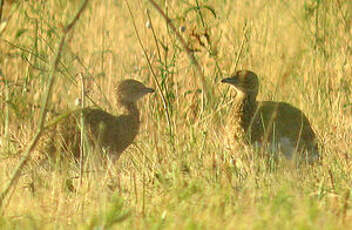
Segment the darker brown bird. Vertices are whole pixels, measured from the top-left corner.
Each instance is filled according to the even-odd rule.
[[[246,70],[239,70],[229,78],[223,79],[221,82],[231,84],[236,90],[237,94],[235,100],[234,116],[236,127],[234,127],[236,137],[243,137],[247,143],[257,145],[261,147],[268,146],[272,149],[281,151],[286,157],[291,158],[294,156],[304,157],[310,161],[317,159],[319,155],[316,137],[314,132],[307,118],[302,111],[285,102],[263,101],[257,101],[256,98],[258,93],[259,85],[258,77],[253,72]]]
[[[125,110],[125,113],[119,116],[116,116],[100,109],[91,108],[87,108],[83,110],[85,128],[89,142],[95,148],[97,147],[107,152],[114,161],[118,159],[123,151],[133,142],[138,133],[140,125],[139,111],[137,107],[137,101],[145,95],[154,92],[154,89],[146,87],[140,82],[135,80],[129,79],[120,82],[117,87],[117,99],[119,106]],[[54,132],[58,132],[61,137],[62,143],[61,144],[67,152],[68,149],[73,155],[77,156],[79,155],[80,135],[80,129],[78,128],[79,120],[79,114],[77,111],[74,115],[62,121],[59,127],[59,129]]]

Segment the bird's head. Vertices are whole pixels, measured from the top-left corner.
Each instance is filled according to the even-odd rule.
[[[116,90],[117,90],[118,100],[121,103],[134,103],[139,99],[145,95],[151,93],[153,93],[155,90],[151,88],[146,87],[144,84],[138,81],[131,79],[127,79],[129,80],[124,80],[118,83]]]
[[[256,97],[258,93],[259,83],[258,78],[255,73],[252,72],[247,70],[240,70],[236,72],[230,77],[224,79],[220,82],[230,84],[234,86],[238,94],[237,95],[241,97],[245,97],[248,96],[256,98]]]

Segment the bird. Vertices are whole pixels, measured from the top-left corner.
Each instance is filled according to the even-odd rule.
[[[267,150],[279,151],[284,154],[286,158],[291,159],[297,157],[312,162],[319,158],[319,153],[317,140],[316,136],[308,119],[302,111],[295,107],[285,102],[265,101],[257,101],[257,96],[259,88],[259,81],[257,76],[254,72],[247,70],[238,70],[228,78],[222,79],[222,83],[229,84],[235,88],[236,93],[232,117],[235,127],[233,126],[235,138],[242,139],[245,143],[262,148],[268,147]]]
[[[69,151],[73,154],[76,159],[79,155],[80,139],[80,130],[79,126],[80,122],[80,113],[76,111],[83,112],[84,128],[89,143],[96,149],[96,148],[105,150],[114,162],[118,160],[125,149],[133,142],[139,131],[140,125],[139,111],[137,107],[137,101],[147,94],[155,92],[155,90],[147,87],[142,83],[136,80],[128,79],[118,83],[116,89],[117,103],[124,111],[124,113],[118,116],[109,113],[99,108],[85,108],[81,110],[77,110],[65,118],[60,121],[58,127],[52,133],[57,136],[59,134],[61,140],[60,146],[64,148],[64,150]],[[46,148],[51,152],[56,151],[58,147],[51,146]],[[50,142],[56,142],[54,140]]]

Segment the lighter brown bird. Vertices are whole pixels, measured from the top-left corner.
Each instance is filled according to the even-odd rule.
[[[95,148],[104,149],[110,156],[113,160],[117,160],[125,149],[133,142],[138,133],[140,125],[139,111],[137,107],[137,101],[145,95],[154,92],[154,89],[147,87],[140,82],[135,80],[129,79],[120,82],[117,87],[117,101],[119,106],[125,110],[124,115],[116,116],[100,109],[91,108],[87,108],[83,110],[85,128],[89,141]],[[78,127],[79,121],[79,114],[77,111],[74,115],[62,121],[59,130],[55,130],[61,137],[61,146],[63,146],[66,151],[70,151],[74,155],[79,156],[80,130]]]
[[[263,101],[256,101],[259,87],[259,80],[255,73],[247,70],[239,70],[229,78],[223,79],[221,82],[231,84],[236,90],[235,106],[233,117],[235,120],[235,136],[242,138],[248,143],[262,147],[265,146],[270,146],[271,150],[278,150],[285,154],[286,157],[291,158],[294,156],[304,157],[310,161],[317,159],[319,155],[316,137],[314,132],[307,118],[302,111],[285,102]]]

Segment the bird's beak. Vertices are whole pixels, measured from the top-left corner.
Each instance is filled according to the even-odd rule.
[[[156,91],[154,89],[150,88],[145,88],[145,92],[148,93],[153,93]]]
[[[227,83],[235,85],[237,82],[238,84],[238,82],[237,78],[229,77],[231,78],[226,78],[221,81],[223,83]]]

